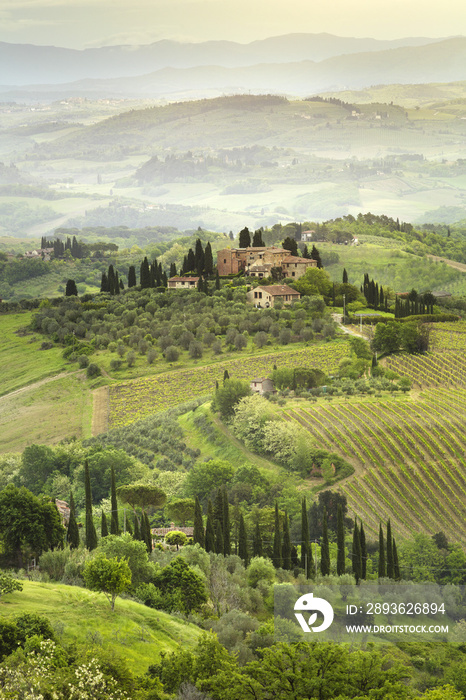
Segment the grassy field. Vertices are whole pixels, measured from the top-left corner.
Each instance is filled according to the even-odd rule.
[[[184,433],[186,442],[190,448],[201,450],[200,459],[213,458],[224,459],[236,466],[247,464],[257,466],[270,481],[279,478],[283,471],[281,467],[267,459],[251,452],[237,439],[230,432],[223,423],[209,411],[210,403],[206,403],[197,408],[196,411],[190,411],[184,414],[178,419]],[[203,415],[212,427],[214,440],[209,440],[203,431],[196,427],[194,418]]]
[[[56,374],[71,367],[62,357],[62,348],[54,347],[48,350],[40,350],[44,338],[28,331],[26,335],[18,334],[20,329],[29,327],[31,320],[32,312],[25,312],[20,314],[10,314],[0,315],[0,336],[2,340],[0,347],[0,364],[4,368],[0,390],[1,396]]]
[[[23,581],[23,592],[16,592],[3,597],[0,606],[0,616],[4,618],[16,614],[33,612],[45,616],[49,619],[62,640],[69,644],[75,642],[90,645],[97,640],[106,648],[115,650],[124,657],[132,671],[139,675],[145,673],[149,665],[160,660],[160,653],[174,651],[181,646],[189,647],[194,645],[202,632],[197,627],[158,610],[154,610],[130,600],[117,599],[114,613],[110,611],[110,606],[104,595],[81,588],[57,584],[52,584]]]
[[[0,453],[22,451],[26,446],[34,443],[53,444],[69,437],[86,438],[91,436],[92,413],[92,391],[84,370],[35,384],[0,398]]]
[[[43,338],[30,332],[18,335],[17,331],[28,326],[31,318],[30,313],[0,315],[0,333],[2,340],[0,347],[0,360],[5,370],[0,388],[0,452],[20,451],[29,444],[36,443],[54,444],[67,437],[89,437],[91,433],[92,411],[92,386],[86,378],[85,371],[77,371],[76,365],[71,365],[62,358],[62,348],[56,347],[46,350],[40,350]]]

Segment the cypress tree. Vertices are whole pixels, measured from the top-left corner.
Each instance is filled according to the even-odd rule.
[[[218,519],[215,522],[215,552],[218,554],[223,554],[224,546],[223,534],[222,529],[221,523]]]
[[[187,270],[185,271],[194,272],[196,269],[196,262],[194,253],[191,247],[188,252],[187,259]]]
[[[360,537],[359,530],[356,519],[355,522],[353,531],[352,554],[352,570],[356,580],[358,584],[361,577],[361,554]]]
[[[387,577],[394,579],[394,572],[393,549],[393,544],[391,530],[390,518],[387,523],[387,540],[386,538],[387,546],[386,544],[387,556],[386,560],[387,562]]]
[[[299,560],[297,547],[294,545],[292,545],[291,550],[291,560],[292,568],[295,569],[299,567]]]
[[[169,272],[170,278],[171,278],[177,275],[176,265],[173,261],[170,266],[170,274]]]
[[[221,488],[218,488],[213,506],[213,511],[214,521],[218,521],[220,523],[222,530],[223,535],[223,493]]]
[[[112,264],[110,264],[108,270],[108,275],[107,273],[108,279],[109,293],[112,295],[116,294],[115,293],[115,274],[114,269]]]
[[[254,232],[252,242],[252,247],[264,247],[264,242],[262,236],[262,229],[260,228]]]
[[[327,512],[324,506],[323,514],[322,529],[321,552],[321,559],[320,566],[322,575],[325,576],[330,574],[330,559],[329,544],[328,535]]]
[[[337,575],[340,576],[345,573],[345,537],[343,517],[343,513],[342,509],[341,504],[339,504],[337,514]]]
[[[311,251],[311,258],[315,260],[317,263],[317,268],[322,270],[323,266],[320,254],[317,248],[316,248],[314,244]]]
[[[194,527],[193,530],[193,539],[194,543],[198,543],[201,547],[205,547],[205,537],[203,521],[201,505],[197,496],[195,498]]]
[[[118,271],[115,271],[114,291],[115,295],[119,295],[120,293],[120,282],[119,278]]]
[[[307,245],[304,245],[302,252],[302,257],[305,259],[311,259],[311,256],[309,251]]]
[[[146,544],[149,555],[152,551],[152,535],[149,520],[146,512],[144,512],[143,516],[145,535],[145,539],[144,537]]]
[[[213,522],[213,510],[211,501],[209,499],[208,503],[207,516],[205,538],[205,548],[207,552],[215,552],[215,534]]]
[[[273,550],[273,563],[276,569],[281,567],[281,545],[280,526],[279,517],[278,504],[279,503],[275,502],[275,516],[274,527]]]
[[[69,297],[70,296],[78,296],[78,293],[76,284],[74,280],[70,279],[68,279],[66,284],[65,295],[65,296]]]
[[[247,248],[251,246],[251,239],[249,230],[246,226],[244,229],[240,231],[239,236],[239,248]]]
[[[111,518],[110,533],[113,535],[120,535],[118,516],[118,508],[116,492],[115,474],[113,464],[111,467]]]
[[[212,275],[213,271],[213,257],[212,250],[210,242],[207,242],[204,253],[204,272],[206,276]]]
[[[260,530],[259,523],[256,523],[255,531],[253,538],[253,557],[263,557],[263,551],[262,538]]]
[[[149,264],[147,257],[145,257],[141,264],[140,269],[140,283],[141,289],[147,288],[151,288],[151,274]]]
[[[347,284],[348,282],[348,275],[346,269],[346,268],[343,269],[342,280],[343,284]]]
[[[226,381],[227,380],[231,377],[229,377],[229,373],[227,369],[224,370],[223,381],[224,385]]]
[[[249,557],[248,553],[247,538],[247,533],[243,515],[241,512],[239,523],[239,532],[238,553],[240,557],[243,561],[246,567],[248,565]]]
[[[305,496],[302,500],[301,527],[301,567],[306,573],[306,577],[310,579],[309,572],[309,560],[312,559],[312,551],[310,545],[310,540],[308,519],[306,499]]]
[[[215,288],[216,290],[220,290],[220,279],[218,271],[218,269],[216,269],[215,282]]]
[[[291,570],[291,541],[290,536],[288,516],[285,510],[285,514],[283,530],[282,558],[282,567],[287,570]]]
[[[86,548],[91,551],[97,547],[97,536],[92,515],[92,498],[90,478],[88,463],[87,459],[85,462],[85,493],[86,515],[86,527],[85,540]]]
[[[137,283],[136,278],[135,266],[131,265],[129,268],[128,273],[128,288],[136,287]]]
[[[229,556],[231,553],[231,548],[230,529],[231,531],[229,508],[228,496],[225,486],[223,489],[223,529],[224,548],[223,552],[225,556]]]
[[[393,550],[394,572],[394,578],[396,581],[400,581],[401,577],[399,563],[397,549],[395,540],[393,537]]]
[[[103,292],[108,292],[109,290],[108,279],[107,274],[103,271],[101,278],[101,282],[100,291]]]
[[[360,522],[359,535],[360,533],[361,555],[361,579],[365,580],[367,573],[367,549],[365,533],[362,522]]]
[[[379,552],[378,575],[379,578],[385,578],[386,576],[385,552],[384,539],[382,527],[380,523],[379,530]]]
[[[101,536],[102,538],[108,536],[108,531],[107,520],[106,515],[102,509],[101,514]]]
[[[73,494],[71,491],[70,496],[70,516],[67,531],[66,540],[70,547],[70,549],[78,548],[80,543],[79,530],[76,519],[75,506]]]
[[[201,275],[204,271],[205,267],[205,256],[201,240],[198,238],[195,245],[195,267],[197,274]]]

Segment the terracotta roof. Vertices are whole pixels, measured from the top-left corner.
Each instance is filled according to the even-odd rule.
[[[273,296],[280,296],[288,294],[296,295],[300,296],[300,293],[295,290],[287,285],[272,285],[268,286],[259,286],[253,289],[255,291],[259,289],[265,291]]]
[[[193,277],[179,276],[176,276],[169,278],[168,282],[175,281],[192,281],[197,282],[199,279],[199,277]]]
[[[311,259],[295,256],[289,255],[283,259],[284,264],[285,263],[289,262],[290,263],[310,263]]]

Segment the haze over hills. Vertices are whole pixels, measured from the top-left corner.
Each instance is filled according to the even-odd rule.
[[[128,78],[128,72],[136,70],[135,62],[129,61],[125,69],[119,66],[118,49],[111,73],[120,70],[118,77],[90,77],[70,83],[55,84],[50,76],[47,83],[38,84],[32,78],[27,86],[13,87],[9,79],[0,86],[3,100],[20,99],[62,99],[68,96],[95,97],[144,97],[178,99],[197,97],[210,97],[227,93],[262,92],[304,96],[323,91],[338,91],[348,89],[360,89],[379,84],[404,83],[450,82],[465,79],[466,51],[466,38],[458,37],[419,46],[409,46],[331,56],[319,61],[313,60],[289,61],[291,54],[305,53],[305,46],[312,48],[312,41],[299,41],[292,52],[288,50],[292,37],[282,37],[268,42],[254,42],[263,48],[261,63],[231,67],[220,63],[207,65],[201,64],[189,67],[167,66],[138,76],[134,73]],[[31,69],[37,77],[46,70],[39,60]],[[12,75],[28,68],[18,60],[12,63],[17,66]],[[66,61],[56,54],[56,64],[64,63],[62,74],[66,73]],[[92,71],[93,75],[106,70],[97,62]],[[330,37],[331,42],[337,51],[338,37]],[[344,39],[339,48],[340,52],[349,47]],[[77,64],[74,73],[85,69]],[[214,47],[223,46],[224,42],[214,42]],[[189,45],[189,50],[204,45]],[[372,44],[390,43],[371,40]],[[361,45],[365,40],[351,40]],[[180,49],[180,64],[184,52]],[[8,45],[1,46],[4,54]],[[126,54],[133,57],[128,48]],[[323,45],[320,37],[318,44]]]
[[[111,46],[87,49],[82,51],[51,46],[0,43],[0,84],[11,85],[69,82],[86,78],[115,78],[148,73],[165,67],[182,68],[211,65],[227,67],[237,67],[265,63],[286,63],[306,60],[319,61],[344,54],[386,50],[401,47],[426,45],[442,40],[431,38],[407,38],[389,41],[364,38],[340,37],[328,34],[290,34],[244,44],[227,41],[211,41],[199,43],[187,43],[165,40],[142,46]]]

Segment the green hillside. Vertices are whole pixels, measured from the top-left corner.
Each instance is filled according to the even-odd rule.
[[[202,632],[199,628],[183,620],[177,619],[164,612],[150,608],[130,600],[118,599],[113,614],[105,596],[76,586],[28,581],[23,581],[23,592],[16,592],[5,597],[0,607],[0,617],[5,618],[16,614],[33,612],[48,617],[61,641],[68,644],[74,642],[87,645],[98,644],[109,650],[113,650],[124,655],[130,668],[137,674],[145,673],[149,665],[158,662],[161,652],[174,651],[180,647],[193,647]]]

